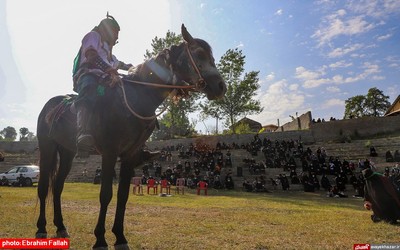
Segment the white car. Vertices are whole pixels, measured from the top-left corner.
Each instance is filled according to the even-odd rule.
[[[13,167],[6,172],[0,174],[0,180],[3,181],[7,180],[8,184],[14,185],[18,184],[18,183],[23,186],[32,186],[33,184],[38,182],[40,173],[39,167],[35,165],[21,165]],[[24,178],[20,182],[21,177]]]

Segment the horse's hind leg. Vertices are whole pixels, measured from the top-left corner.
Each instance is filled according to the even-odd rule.
[[[118,188],[116,213],[114,223],[112,230],[116,237],[115,248],[121,249],[129,249],[128,244],[127,246],[127,241],[124,235],[124,219],[125,215],[126,205],[129,195],[129,190],[131,177],[134,164],[132,162],[128,163],[129,162],[122,161],[120,171],[120,179]]]
[[[57,174],[56,178],[53,184],[53,197],[54,217],[54,221],[53,219],[54,224],[57,228],[57,238],[68,238],[69,235],[63,221],[62,211],[61,206],[61,194],[63,190],[65,180],[70,171],[75,154],[76,153],[59,146],[60,164]]]
[[[56,168],[57,160],[57,154],[56,145],[51,142],[46,143],[39,143],[40,153],[40,176],[37,190],[40,203],[40,213],[37,222],[37,227],[38,229],[36,233],[36,238],[46,238],[47,236],[46,223],[47,225],[46,218],[46,200],[48,195],[50,176],[52,171]]]

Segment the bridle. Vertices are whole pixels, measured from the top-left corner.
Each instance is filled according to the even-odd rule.
[[[184,81],[185,85],[168,85],[155,83],[139,81],[132,80],[128,79],[124,79],[124,81],[130,82],[138,84],[145,85],[151,87],[163,88],[176,89],[186,89],[196,91],[198,92],[204,90],[207,85],[207,84],[194,60],[188,44],[187,42],[184,42],[185,46],[185,50],[187,53],[190,60],[192,66],[196,72],[199,78],[195,84],[190,84]],[[124,76],[126,75],[121,75]]]
[[[186,52],[190,60],[192,66],[196,72],[199,78],[195,84],[189,84],[184,81],[185,85],[169,85],[154,83],[124,79],[124,81],[130,82],[151,87],[163,88],[170,89],[174,89],[169,96],[171,98],[177,95],[178,89],[183,90],[190,90],[200,92],[206,88],[207,84],[193,58],[191,51],[190,51],[188,43],[185,40],[184,44]],[[141,119],[146,120],[154,120],[168,109],[168,104],[157,114],[148,117],[142,116],[134,111],[130,106],[127,99],[126,95],[123,81],[122,80],[119,82],[119,86],[122,90],[125,105],[132,114]]]

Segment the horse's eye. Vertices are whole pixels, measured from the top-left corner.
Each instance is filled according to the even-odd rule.
[[[207,55],[203,52],[205,51],[201,51],[197,53],[197,56],[199,60],[206,60],[207,59]]]

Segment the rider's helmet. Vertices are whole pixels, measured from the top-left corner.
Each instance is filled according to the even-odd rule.
[[[118,38],[118,34],[120,30],[120,27],[118,23],[113,16],[109,15],[107,11],[107,15],[106,18],[102,20],[98,26],[98,27],[103,38],[109,45],[114,46],[117,42]]]

